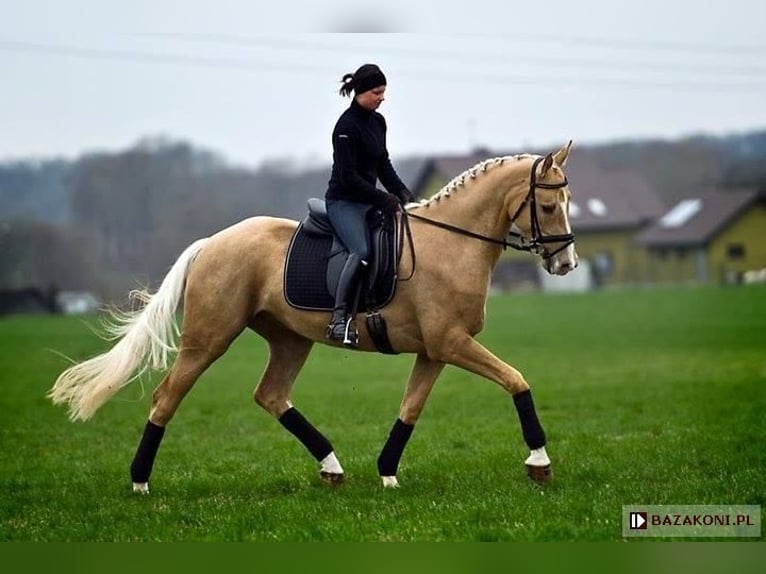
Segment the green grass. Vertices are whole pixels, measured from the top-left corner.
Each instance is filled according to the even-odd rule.
[[[555,480],[543,489],[528,482],[522,463],[527,454],[511,399],[495,384],[450,366],[442,373],[404,455],[399,471],[400,490],[382,490],[374,463],[396,414],[413,357],[354,353],[317,346],[299,378],[293,398],[296,406],[330,438],[346,471],[348,483],[337,489],[319,482],[316,462],[278,423],[254,405],[251,395],[265,362],[265,345],[256,335],[246,332],[198,382],[169,426],[154,469],[149,497],[131,493],[128,468],[148,414],[151,391],[162,375],[129,386],[85,424],[69,422],[63,409],[52,405],[44,395],[66,363],[51,349],[80,360],[106,347],[79,318],[15,317],[0,319],[0,432],[3,454],[0,460],[0,540],[64,541],[203,540],[247,541],[480,540],[620,540],[622,504],[766,504],[766,288],[620,290],[581,295],[514,295],[489,299],[487,327],[479,338],[491,350],[524,373],[532,386],[554,466]]]

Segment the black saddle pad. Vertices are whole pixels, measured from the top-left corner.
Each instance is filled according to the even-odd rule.
[[[334,306],[334,293],[329,292],[327,275],[330,257],[345,257],[347,253],[338,251],[338,244],[333,242],[333,237],[328,235],[318,235],[305,231],[303,221],[293,234],[286,258],[284,278],[284,294],[287,301],[293,307],[306,310],[331,311]],[[396,284],[395,271],[390,264],[383,267],[390,267],[382,273],[379,281],[374,285],[369,285],[370,277],[363,277],[358,312],[364,312],[384,306],[393,296]],[[338,270],[343,266],[335,265]],[[373,263],[370,267],[378,267]]]
[[[303,309],[331,310],[334,305],[334,296],[328,292],[326,277],[330,252],[333,242],[332,237],[312,235],[305,232],[301,223],[293,235],[288,252],[284,277],[284,288],[285,296],[289,304],[295,307]]]

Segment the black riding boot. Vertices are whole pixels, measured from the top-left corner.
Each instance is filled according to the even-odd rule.
[[[356,347],[358,343],[358,333],[352,322],[353,316],[348,315],[353,306],[353,300],[356,290],[357,280],[362,263],[361,257],[352,253],[347,260],[340,275],[335,298],[335,306],[331,320],[326,330],[326,338],[342,342],[347,346]]]

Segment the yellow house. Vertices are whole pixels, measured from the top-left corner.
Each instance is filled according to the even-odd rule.
[[[636,244],[647,250],[647,282],[654,283],[689,282],[710,283],[740,283],[745,272],[766,268],[766,191],[709,191],[680,201],[650,227],[637,236]]]
[[[585,269],[589,268],[594,282],[599,285],[634,283],[643,281],[646,273],[647,262],[645,250],[633,240],[635,236],[664,212],[666,208],[654,191],[637,173],[604,169],[588,151],[575,149],[569,159],[566,169],[572,195],[570,207],[570,220],[576,240],[576,248]],[[430,157],[421,167],[419,176],[411,189],[418,197],[427,198],[437,192],[453,178],[489,157],[508,154],[493,154],[486,150],[479,150],[472,154],[461,156]],[[493,282],[501,289],[513,289],[535,283],[539,262],[536,257],[509,249],[503,255],[495,271]]]

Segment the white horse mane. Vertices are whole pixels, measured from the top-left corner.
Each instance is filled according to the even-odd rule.
[[[455,177],[431,197],[408,205],[408,208],[413,207],[428,206],[444,198],[448,198],[454,192],[465,185],[467,181],[475,179],[480,173],[484,173],[491,168],[501,165],[505,162],[511,160],[517,161],[528,158],[536,157],[530,154],[515,154],[517,155],[502,156],[490,158],[482,161]]]

